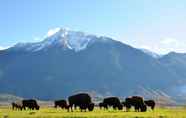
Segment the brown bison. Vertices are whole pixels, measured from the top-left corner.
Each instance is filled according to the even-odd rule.
[[[103,103],[105,105],[110,106],[108,107],[113,107],[113,109],[115,109],[122,110],[123,108],[122,104],[120,102],[119,98],[115,97],[107,97],[109,98],[104,98]]]
[[[154,110],[155,106],[155,101],[153,100],[145,100],[144,102],[147,106],[151,107],[152,110]]]
[[[63,109],[68,109],[68,106],[66,100],[57,100],[55,101],[54,102],[54,106],[55,108],[60,107]]]
[[[126,110],[129,111],[132,106],[134,107],[135,111],[137,111],[140,112],[138,111],[145,112],[147,109],[147,107],[144,102],[142,97],[138,96],[131,96],[133,97],[126,98],[125,101]]]
[[[22,100],[23,108],[25,111],[27,107],[29,109],[31,110],[35,110],[33,109],[38,110],[39,110],[40,106],[38,105],[36,100],[32,99],[27,99],[29,100]]]
[[[87,108],[90,112],[91,111],[94,109],[94,105],[91,100],[91,98],[88,94],[84,93],[78,93],[80,94],[73,95],[69,97],[68,98],[69,106],[71,109],[72,112],[73,110],[73,105],[76,109],[77,105],[81,110],[82,112],[82,110],[86,111]]]

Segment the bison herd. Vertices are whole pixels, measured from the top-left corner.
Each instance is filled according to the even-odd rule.
[[[153,111],[155,107],[155,101],[153,100],[144,100],[142,97],[138,96],[133,96],[125,99],[122,103],[118,97],[110,97],[104,98],[102,102],[97,105],[100,107],[98,108],[108,110],[106,109],[112,108],[115,110],[122,110],[125,106],[126,110],[127,111],[131,111],[129,110],[133,107],[134,108],[136,112],[143,112],[147,111],[147,107],[150,107]],[[54,106],[55,108],[59,107],[63,109],[67,109],[69,111],[73,111],[73,109],[77,109],[77,107],[82,111],[87,111],[85,110],[92,111],[93,111],[95,105],[92,101],[90,95],[85,93],[82,93],[74,95],[68,97],[68,104],[66,100],[58,100],[54,101]],[[27,99],[29,100],[23,100],[18,102],[14,102],[12,103],[12,107],[13,109],[22,110],[30,109],[31,110],[39,110],[40,106],[38,105],[36,100],[32,99]]]
[[[25,100],[14,102],[12,104],[12,109],[15,110],[13,109],[22,110],[26,110],[26,108],[31,110],[35,110],[33,109],[38,110],[39,110],[40,106],[37,104],[36,100],[30,99],[29,100]]]

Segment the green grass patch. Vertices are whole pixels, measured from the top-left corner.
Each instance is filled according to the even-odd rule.
[[[138,112],[130,111],[132,112],[119,111],[115,111],[111,109],[107,110],[101,110],[97,108],[92,112],[81,112],[78,110],[77,110],[73,112],[67,112],[67,110],[56,109],[52,108],[42,108],[38,111],[32,111],[28,110],[24,111],[14,111],[9,108],[0,108],[0,118],[186,118],[186,109],[184,108],[178,107],[174,108],[176,107],[172,108],[158,108],[153,111],[150,110],[146,112]]]

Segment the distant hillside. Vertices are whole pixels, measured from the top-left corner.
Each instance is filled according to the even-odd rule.
[[[26,98],[35,98],[43,100],[51,100],[65,98],[79,91],[94,91],[98,94],[104,96],[112,95],[122,97],[136,95],[136,92],[143,94],[138,87],[149,88],[152,90],[158,90],[174,99],[182,95],[181,97],[186,96],[186,91],[184,94],[184,88],[186,80],[185,72],[186,64],[185,58],[182,54],[178,55],[174,55],[170,54],[156,58],[140,50],[107,37],[100,37],[93,35],[89,35],[81,32],[69,31],[62,29],[40,42],[34,43],[20,43],[6,50],[0,51],[0,93],[5,93],[17,95]]]
[[[12,95],[8,94],[0,94],[0,102],[10,102],[8,103],[14,102],[12,101],[22,100],[23,98]]]

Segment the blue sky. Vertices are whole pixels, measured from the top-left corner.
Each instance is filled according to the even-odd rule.
[[[66,27],[72,30],[76,30],[98,35],[105,35],[111,37],[115,39],[131,45],[138,48],[145,48],[155,52],[163,54],[169,52],[169,51],[186,52],[186,0],[0,0],[0,49],[5,48],[13,45],[19,42],[31,42],[43,39],[43,37],[47,35],[48,30],[53,29],[59,27]]]

